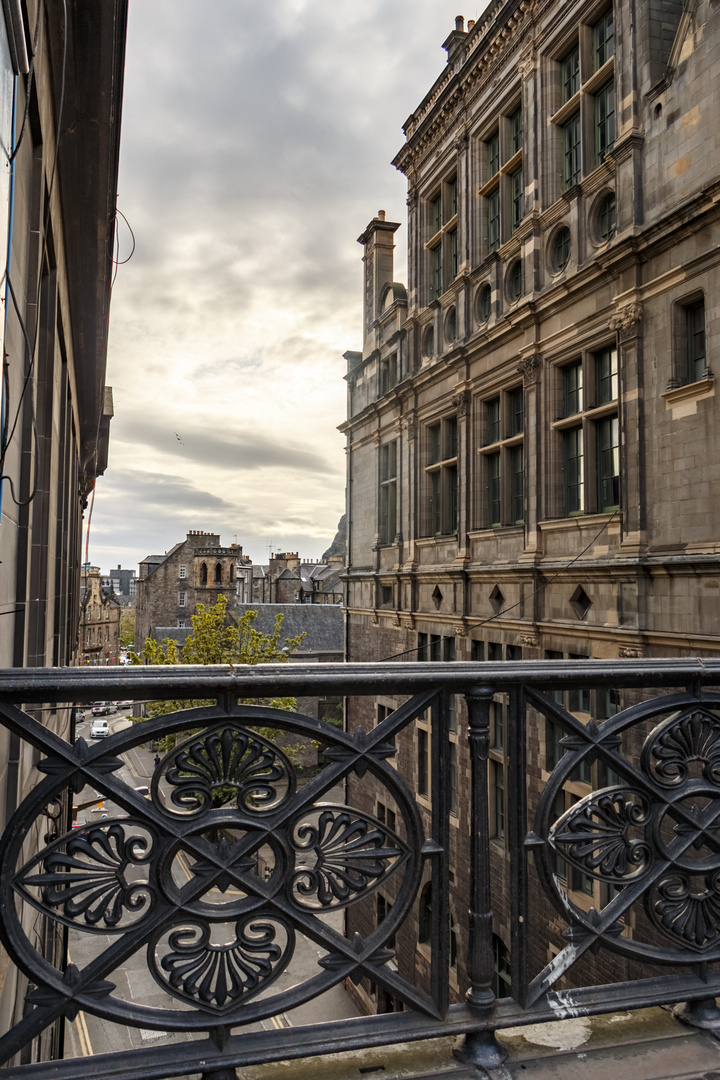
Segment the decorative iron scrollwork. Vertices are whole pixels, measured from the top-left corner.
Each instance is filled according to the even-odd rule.
[[[156,894],[147,877],[133,880],[129,875],[134,868],[145,867],[153,859],[156,848],[154,837],[142,822],[126,819],[90,827],[54,842],[34,859],[17,878],[24,897],[36,907],[46,906],[55,919],[66,924],[101,933],[121,932],[139,920],[149,909]],[[34,886],[41,891],[42,906],[30,891]]]
[[[595,792],[581,799],[552,826],[549,836],[550,844],[561,850],[564,857],[584,873],[613,884],[623,884],[636,879],[648,869],[652,860],[650,844],[643,838],[631,838],[631,828],[644,828],[650,820],[650,804],[641,792],[625,788],[612,788]]]
[[[701,953],[717,944],[720,939],[720,868],[713,873],[703,876],[703,888],[693,888],[691,875],[678,870],[663,877],[655,883],[648,909],[655,925],[679,945]]]
[[[542,797],[537,826],[537,851],[545,881],[560,908],[588,944],[606,933],[616,951],[659,962],[694,963],[698,955],[707,961],[720,960],[720,717],[711,707],[688,696],[669,699],[675,706],[669,716],[661,698],[584,729],[574,721],[575,732],[562,743],[569,749],[554,770]],[[604,748],[614,768],[620,732],[626,727],[662,716],[645,739],[638,766],[625,758],[626,783],[609,786],[584,796],[553,822],[551,808],[592,739],[596,754],[602,761]],[[555,872],[556,854],[588,877],[611,888],[606,910],[585,912],[575,904]],[[632,937],[621,935],[624,920],[637,900],[650,921],[634,928]]]
[[[644,745],[641,760],[643,769],[661,785],[674,787],[682,784],[688,779],[691,763],[696,762],[701,763],[703,779],[720,787],[720,725],[715,714],[700,708],[696,708],[683,713],[670,716],[651,733]]]
[[[224,1012],[232,1008],[242,999],[247,1000],[266,989],[286,968],[293,954],[294,934],[291,928],[283,924],[281,928],[285,938],[284,944],[279,944],[277,915],[266,920],[254,914],[236,922],[230,942],[213,943],[211,927],[207,924],[186,922],[155,939],[148,951],[149,967],[159,984],[180,1000],[210,1011]],[[157,951],[167,937],[167,951],[158,964]]]
[[[369,964],[374,976],[393,953],[385,947],[414,901],[422,871],[422,826],[415,802],[395,770],[384,761],[392,749],[372,733],[358,739],[295,713],[230,704],[225,712],[215,707],[161,717],[113,735],[101,746],[57,747],[50,736],[44,779],[18,811],[19,827],[6,833],[2,855],[4,891],[0,896],[7,924],[0,931],[14,958],[42,988],[44,1007],[68,1016],[83,1008],[119,1023],[162,1025],[165,1030],[198,1031],[253,1022],[299,1004],[346,977],[360,978]],[[71,992],[47,984],[46,963],[20,923],[18,895],[51,920],[94,935],[117,935],[112,947],[96,949],[89,981],[80,968]],[[57,838],[23,865],[26,840],[51,801],[78,784],[89,786],[118,808],[118,814]],[[385,787],[412,846],[361,811],[318,801],[350,772],[370,770]],[[361,899],[393,876],[393,911],[358,949],[318,915]],[[123,752],[162,733],[161,723],[169,732],[192,731],[156,765],[149,799],[143,798],[121,775]],[[116,954],[137,955],[145,948],[151,975],[169,996],[167,1008],[148,1008],[123,996],[117,985],[103,980],[117,969]],[[300,789],[290,760],[258,729],[261,725],[324,740],[330,765]],[[297,931],[319,945],[317,972],[280,996],[265,993],[292,958]],[[189,1007],[179,1011],[173,997]]]
[[[357,811],[330,808],[322,810],[316,821],[299,820],[291,830],[291,843],[296,855],[296,864],[300,867],[294,875],[290,887],[296,903],[303,907],[326,909],[347,904],[381,883],[407,858],[407,848],[398,837],[381,827],[376,820],[367,818]]]
[[[189,815],[197,815],[235,801],[239,809],[256,813],[279,805],[292,797],[294,790],[294,773],[288,759],[276,746],[260,735],[235,725],[223,724],[187,739],[169,754],[161,773],[153,780],[153,798],[161,798],[160,777],[171,787],[170,799],[174,807]]]

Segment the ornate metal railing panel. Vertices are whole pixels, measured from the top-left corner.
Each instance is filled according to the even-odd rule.
[[[0,1039],[0,1060],[8,1062],[57,1019],[84,1013],[135,1027],[207,1037],[83,1060],[84,1077],[232,1076],[235,1065],[463,1032],[465,1059],[488,1064],[503,1057],[492,1033],[501,1027],[656,1003],[709,999],[720,987],[720,739],[720,665],[708,661],[616,662],[561,663],[266,666],[262,669],[141,669],[107,672],[0,672],[0,722],[35,751],[40,778],[8,822],[0,846],[0,934],[11,959],[30,982],[25,1016]],[[448,950],[449,693],[466,695],[471,781],[466,798],[472,838],[466,895],[470,912],[466,964],[470,984],[464,1004],[449,1005]],[[493,993],[491,844],[488,772],[491,703],[498,692],[509,695],[508,755],[512,997],[497,1001]],[[116,697],[150,700],[212,698],[216,705],[176,712],[138,723],[94,745],[64,742],[17,704],[86,702]],[[261,1021],[299,1006],[346,979],[369,979],[406,1006],[403,1013],[293,1029],[291,1040],[257,1028]],[[241,699],[324,693],[394,694],[407,700],[373,730],[347,733],[299,713],[237,703]],[[428,862],[433,893],[432,966],[426,990],[398,974],[389,945],[413,908]],[[402,762],[396,761],[395,737],[430,710],[433,810],[423,818]],[[584,723],[557,701],[559,689],[610,685],[647,688],[639,701],[611,718]],[[599,947],[644,966],[642,977],[616,985],[561,987]],[[528,734],[547,722],[560,728],[562,754],[541,791],[527,791]],[[101,820],[43,834],[42,821],[58,819],[57,808],[87,787],[115,809]],[[366,935],[344,933],[329,916],[359,907],[390,883],[395,901],[386,918]],[[336,795],[348,778],[373,784],[399,810],[392,828]],[[131,748],[172,736],[175,745],[157,757],[148,796],[120,775]],[[323,749],[326,767],[304,785],[272,730],[314,741]],[[537,970],[535,944],[544,931],[540,891],[567,924],[565,948]],[[66,934],[73,962],[53,964],[40,946],[29,911]],[[141,956],[157,991],[146,1004],[122,989],[117,973]],[[283,990],[299,937],[314,944],[318,972]],[[78,1075],[78,1062],[10,1066],[9,1075],[63,1078]],[[573,873],[597,902],[581,904],[569,882]],[[566,797],[579,775],[588,793]]]

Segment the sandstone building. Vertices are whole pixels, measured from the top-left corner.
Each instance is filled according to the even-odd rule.
[[[120,643],[120,620],[122,605],[111,588],[103,585],[99,567],[84,565],[81,575],[81,591],[80,602],[81,616],[80,629],[81,665],[93,664],[114,665],[118,663]]]
[[[406,141],[393,163],[408,177],[408,287],[394,281],[393,246],[398,225],[380,212],[364,231],[363,352],[347,352],[348,560],[347,659],[503,660],[552,658],[717,655],[720,651],[720,500],[720,427],[714,380],[720,336],[717,273],[720,260],[720,118],[715,92],[720,74],[720,8],[712,1],[651,0],[641,5],[592,0],[494,2],[476,23],[459,20],[446,41],[447,66],[404,126]],[[497,699],[490,767],[490,808],[498,882],[506,870],[506,702]],[[468,759],[460,698],[450,739],[452,790],[451,865],[466,865]],[[430,819],[428,725],[418,722],[399,739],[397,761]],[[407,971],[426,972],[431,898],[423,886],[414,924],[398,941],[398,964]],[[536,791],[563,752],[552,724],[538,725],[528,770]],[[456,889],[450,929],[457,994],[466,990],[467,896]],[[579,718],[606,717],[619,709],[614,690],[567,692],[564,705]],[[399,703],[379,697],[374,706],[352,699],[348,727],[373,725]],[[501,906],[494,925],[497,990],[506,979],[509,927]],[[592,880],[569,880],[574,899],[586,908],[603,903]],[[365,780],[352,794],[370,814],[392,814]],[[578,777],[564,794],[570,802],[603,780],[596,774]],[[383,917],[394,897],[380,893],[361,933]],[[384,1010],[395,1003],[364,984],[365,1004]],[[561,947],[551,931],[545,950]]]
[[[219,535],[191,529],[184,541],[176,544],[166,555],[149,555],[140,564],[136,587],[136,619],[135,642],[138,651],[142,650],[146,638],[155,636],[156,627],[191,627],[191,615],[196,614],[198,602],[204,604],[206,608],[213,606],[222,594],[230,600],[236,596],[238,562],[243,561],[242,548],[236,544],[222,548]]]

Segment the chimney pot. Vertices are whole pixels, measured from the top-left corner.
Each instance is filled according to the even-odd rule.
[[[469,33],[472,29],[473,29],[475,24],[475,20],[471,19],[469,19],[467,27]]]
[[[379,210],[378,213],[378,219],[384,222],[386,218],[386,214],[385,210]]]
[[[464,31],[464,16],[461,15],[456,17],[455,22],[455,26],[456,30],[460,31]]]

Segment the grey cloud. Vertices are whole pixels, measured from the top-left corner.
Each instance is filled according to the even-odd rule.
[[[341,471],[340,464],[334,467],[318,453],[301,448],[296,442],[283,438],[281,432],[274,436],[234,430],[222,435],[205,428],[189,428],[184,425],[180,433],[156,423],[148,422],[132,417],[123,422],[122,439],[147,446],[155,450],[222,470],[255,470],[263,468],[277,468],[306,471],[315,474],[330,475]],[[268,405],[272,402],[273,387],[269,386]],[[226,417],[219,422],[226,423]],[[243,422],[238,418],[238,426]]]

